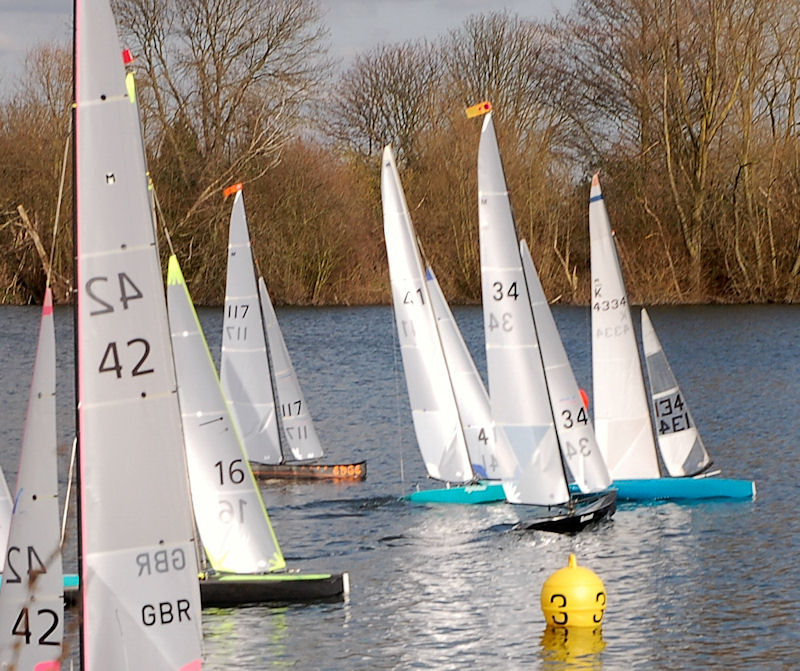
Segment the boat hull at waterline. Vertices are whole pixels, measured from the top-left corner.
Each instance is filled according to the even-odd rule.
[[[497,481],[480,481],[476,483],[451,487],[431,489],[420,489],[404,496],[403,500],[421,504],[486,504],[506,501],[505,493],[502,484]]]
[[[530,508],[533,516],[518,523],[513,528],[517,530],[537,530],[561,533],[572,533],[577,532],[589,525],[611,517],[616,510],[617,491],[612,489],[603,492],[583,494],[572,494],[570,501],[566,504],[553,506],[516,506],[524,509],[519,513],[523,514]]]
[[[277,480],[324,480],[357,482],[365,480],[367,475],[366,460],[357,462],[338,464],[302,463],[267,464],[255,462],[250,462],[251,468],[255,477],[260,481]]]
[[[216,574],[200,579],[201,600],[203,608],[214,607],[231,607],[252,604],[275,603],[293,603],[302,602],[344,600],[349,594],[349,574],[345,572],[338,574],[320,574],[289,572],[279,573],[245,575],[237,574]]]
[[[747,480],[699,476],[701,477],[666,477],[650,479],[628,479],[614,480],[612,486],[618,489],[618,502],[661,502],[665,501],[684,502],[711,500],[754,500],[756,495],[756,487],[753,481]]]

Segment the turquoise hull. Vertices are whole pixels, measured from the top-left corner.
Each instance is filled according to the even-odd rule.
[[[753,481],[712,477],[702,478],[679,477],[673,478],[672,477],[652,479],[616,480],[611,484],[618,489],[618,502],[633,501],[639,502],[667,500],[671,501],[730,500],[751,500],[755,498],[756,488]]]
[[[457,504],[482,504],[506,501],[502,485],[498,482],[481,481],[477,484],[437,489],[420,490],[404,496],[404,500],[416,503]]]
[[[79,576],[76,574],[63,574],[63,587],[66,588],[77,589],[79,585]],[[2,574],[0,574],[0,587],[2,584]]]

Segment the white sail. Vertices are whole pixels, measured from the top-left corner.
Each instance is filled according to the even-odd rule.
[[[276,395],[280,408],[284,440],[295,460],[304,460],[319,458],[324,454],[304,396],[281,331],[263,277],[258,277],[258,288],[264,324],[271,360],[271,367]]]
[[[563,503],[570,499],[563,467],[535,327],[519,250],[517,236],[491,114],[484,118],[478,154],[478,176],[481,278],[489,389],[493,417],[499,428],[504,430],[518,463],[513,478],[503,481],[508,502],[544,505]]]
[[[445,356],[464,434],[473,469],[478,477],[486,479],[500,479],[502,475],[502,460],[513,465],[513,456],[509,456],[503,433],[495,430],[487,391],[431,267],[425,269],[429,296],[438,324],[438,331]]]
[[[235,573],[262,573],[285,568],[285,563],[242,444],[229,410],[200,324],[176,257],[171,255],[168,268],[167,291],[170,323],[194,512],[201,539],[210,563],[216,571]]]
[[[680,389],[647,313],[643,308],[641,312],[642,326],[642,337],[650,385],[652,407],[657,433],[657,439],[661,457],[670,476],[677,477],[696,475],[706,469],[712,463],[694,422],[687,403]]]
[[[437,331],[437,325],[426,283],[419,251],[391,147],[387,146],[383,152],[381,179],[381,190],[385,236],[396,323],[416,437],[428,474],[433,478],[450,482],[469,482],[474,477],[445,358]]]
[[[75,4],[75,223],[77,315],[76,350],[79,453],[82,625],[82,669],[199,669],[202,643],[199,585],[190,502],[162,276],[157,253],[138,115],[127,93],[120,46],[110,5],[106,0],[77,0]]]
[[[220,380],[249,459],[255,462],[274,464],[283,462],[271,375],[269,358],[259,302],[254,264],[242,192],[236,191],[230,219],[227,272],[220,367]]]
[[[49,287],[45,294],[39,337],[17,479],[15,500],[9,538],[6,568],[0,593],[0,669],[57,669],[62,650],[64,610],[62,562],[60,548],[60,514],[58,496],[55,382],[56,370],[52,296]]]
[[[583,493],[602,491],[610,486],[611,480],[607,467],[597,444],[592,424],[582,399],[579,388],[526,242],[521,240],[520,251],[544,365],[550,399],[562,454],[568,466],[571,479]]]
[[[591,247],[591,293],[594,425],[597,440],[613,479],[633,479],[656,478],[660,476],[655,443],[639,354],[628,301],[615,245],[597,174],[592,181],[589,206],[589,223]]]

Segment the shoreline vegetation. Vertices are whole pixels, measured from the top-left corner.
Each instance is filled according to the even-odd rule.
[[[136,59],[131,63],[159,222],[159,245],[164,262],[169,251],[165,228],[198,305],[222,305],[231,200],[223,200],[222,189],[243,181],[255,255],[277,305],[389,305],[391,300],[380,207],[380,157],[384,144],[393,144],[417,233],[447,297],[454,305],[480,303],[476,165],[480,119],[466,119],[464,108],[482,100],[491,100],[519,235],[528,241],[548,299],[559,304],[589,304],[588,192],[592,173],[599,170],[631,301],[638,304],[797,303],[800,297],[800,4],[793,0],[577,0],[571,12],[545,23],[506,13],[477,14],[433,40],[378,45],[341,68],[329,58],[325,18],[314,0],[202,0],[198,2],[115,0],[123,41]],[[49,269],[56,303],[70,302],[72,286],[71,46],[42,44],[29,51],[24,75],[0,100],[0,304],[40,303]],[[58,207],[63,168],[64,198]]]

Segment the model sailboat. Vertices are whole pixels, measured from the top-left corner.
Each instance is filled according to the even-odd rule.
[[[223,605],[271,601],[301,600],[345,595],[348,588],[348,575],[285,573],[286,565],[225,397],[198,318],[176,258],[172,255],[169,260],[167,297],[177,380],[195,519],[211,570],[202,574],[201,585],[204,605]]]
[[[657,425],[659,432],[658,449],[653,430],[653,422],[627,296],[615,244],[597,174],[592,181],[589,206],[592,282],[592,353],[596,436],[621,500],[734,498],[746,500],[755,496],[754,482],[703,476],[711,462],[646,313],[642,311],[642,329]],[[659,462],[659,449],[669,477],[662,477]]]
[[[573,456],[557,431],[549,385],[531,300],[540,303],[533,276],[535,271],[525,251],[521,254],[492,119],[491,111],[484,118],[478,154],[478,171],[481,277],[489,388],[493,418],[506,435],[516,460],[512,474],[503,476],[503,484],[508,502],[530,506],[532,517],[521,526],[557,531],[572,531],[612,514],[616,504],[616,492],[605,482],[590,483],[587,478],[576,479],[576,485],[586,491],[570,492],[563,456]]]
[[[280,328],[263,277],[257,277],[244,205],[242,185],[238,184],[226,189],[226,195],[234,193],[229,232],[228,259],[220,370],[222,388],[230,404],[232,414],[257,477],[265,479],[283,478],[363,480],[366,476],[366,463],[334,464],[309,463],[324,454]]]
[[[45,293],[33,378],[30,393],[8,541],[8,556],[2,590],[0,594],[0,668],[58,670],[62,651],[64,600],[59,517],[56,438],[55,365],[55,340],[51,291],[48,286]]]
[[[202,637],[198,569],[175,376],[162,277],[149,198],[143,144],[136,107],[129,97],[114,18],[107,0],[75,0],[75,66],[74,143],[76,291],[76,392],[77,404],[82,668],[87,671],[98,669],[200,669]]]
[[[451,484],[471,483],[465,487],[451,487],[416,491],[407,497],[416,502],[482,503],[505,500],[501,485],[484,482],[488,478],[498,479],[501,473],[502,447],[498,442],[485,389],[431,268],[424,264],[406,203],[391,147],[386,146],[383,153],[381,183],[384,228],[396,323],[417,442],[428,474],[431,478]]]

